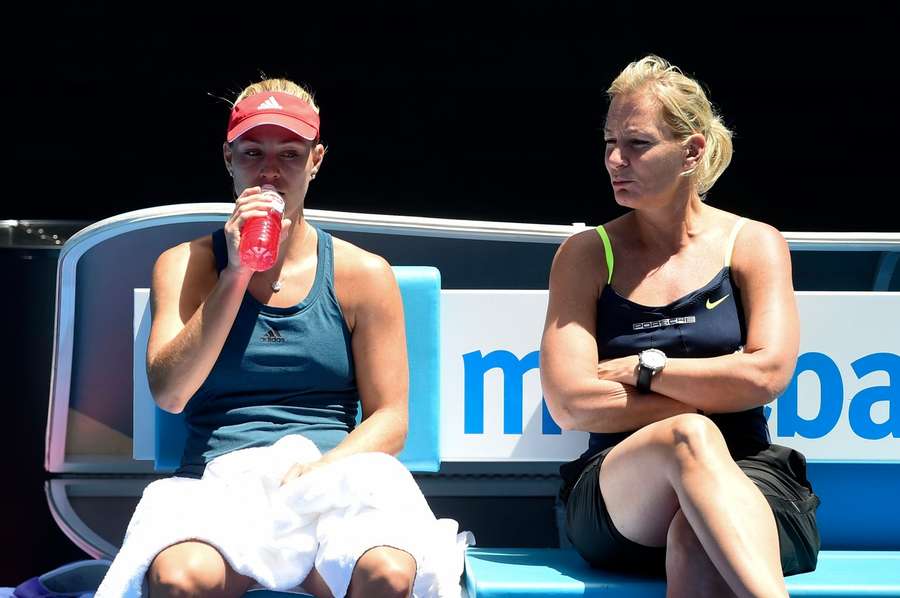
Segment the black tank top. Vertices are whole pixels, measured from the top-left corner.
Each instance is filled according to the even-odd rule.
[[[740,219],[733,228],[723,267],[710,282],[665,306],[653,307],[641,305],[622,297],[607,283],[598,300],[596,337],[599,357],[603,359],[635,355],[644,349],[658,348],[671,358],[698,358],[725,355],[741,349],[746,341],[746,325],[739,293],[731,278],[730,261],[734,240],[745,219]],[[768,429],[762,406],[743,411],[709,416],[722,432],[734,458],[757,452],[769,443]],[[621,441],[633,432],[591,433],[588,449],[579,460],[584,460]],[[597,231],[603,241],[610,281],[614,265],[611,245],[603,226],[598,226]]]

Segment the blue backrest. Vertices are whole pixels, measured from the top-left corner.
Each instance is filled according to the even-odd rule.
[[[412,451],[418,435],[430,436],[434,454],[440,444],[444,475],[436,485],[425,475],[424,493],[438,492],[461,505],[482,496],[489,498],[474,508],[498,535],[508,515],[551,503],[557,489],[556,466],[584,449],[585,439],[563,451],[536,450],[528,443],[566,438],[551,429],[542,411],[536,364],[546,300],[546,276],[556,245],[572,232],[569,227],[480,225],[455,221],[413,223],[407,218],[309,212],[305,215],[322,227],[397,264],[431,264],[439,267],[445,288],[441,297],[443,402],[440,418],[422,424],[416,413],[423,405],[417,385],[424,371],[415,363],[422,353],[412,347],[419,329],[414,308],[406,304],[412,378],[410,440],[404,458],[416,471],[436,470],[437,458],[418,465]],[[157,412],[147,386],[138,328],[149,325],[149,310],[137,303],[137,291],[148,287],[155,258],[173,244],[212,233],[225,222],[234,204],[195,204],[158,207],[117,216],[89,227],[68,241],[61,252],[57,290],[57,315],[45,466],[50,473],[103,476],[103,486],[116,481],[139,489],[142,480],[163,470],[154,469]],[[809,476],[823,500],[819,513],[824,548],[898,548],[900,525],[893,499],[900,494],[898,361],[897,284],[900,269],[892,270],[900,243],[896,234],[874,250],[865,235],[865,262],[838,260],[816,232],[790,235],[796,274],[809,290],[847,289],[836,301],[837,311],[822,310],[820,303],[833,293],[809,293],[800,315],[821,314],[802,326],[805,343],[818,328],[840,342],[811,343],[801,351],[829,357],[827,373],[809,372],[793,408],[794,427],[839,416],[836,431],[853,417],[872,420],[881,428],[895,426],[888,437],[866,442],[870,448],[852,453],[837,443],[834,431],[807,433],[811,447],[834,446],[823,457],[802,449],[811,459]],[[853,287],[828,274],[831,267],[870,273],[878,262],[875,289],[895,293],[864,293],[866,299],[892,303],[884,317],[873,312],[871,304],[857,305]],[[75,482],[67,478],[54,480],[60,522],[75,515],[61,498]],[[889,355],[882,372],[864,373],[854,364],[874,353]],[[484,433],[469,433],[466,424],[472,407],[483,409]],[[483,507],[498,496],[516,497],[495,516]],[[491,354],[509,357],[510,368],[488,368]],[[158,445],[173,452],[167,467],[174,467],[180,455],[178,442]],[[517,417],[508,417],[507,405],[516,408],[515,393],[506,392],[507,381],[520,399]],[[88,531],[69,534],[90,543],[97,533],[87,524]],[[871,328],[871,338],[863,344],[848,344],[865,329]],[[100,501],[97,519],[108,523],[107,503]],[[144,411],[131,410],[139,394],[147,398]],[[112,540],[96,554],[114,555],[116,538]],[[506,431],[506,420],[523,422],[519,431]],[[84,487],[78,485],[78,505],[86,505]],[[497,447],[511,447],[509,454],[496,459]],[[525,312],[513,305],[522,294]],[[821,249],[796,252],[811,243]],[[430,338],[438,344],[438,327]]]
[[[412,472],[437,472],[440,465],[440,273],[436,268],[423,266],[393,267],[403,300],[409,367],[409,429],[405,447],[398,457]],[[156,425],[154,468],[161,471],[172,471],[179,465],[186,437],[183,415],[168,413],[157,407],[155,411]]]
[[[866,549],[871,550],[900,550],[900,517],[897,510],[897,502],[900,495],[900,463],[850,462],[809,462],[808,467],[808,476],[822,502],[816,514],[822,540],[823,548],[834,550]]]

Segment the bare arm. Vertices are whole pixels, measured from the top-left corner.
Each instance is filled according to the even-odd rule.
[[[269,200],[258,195],[259,187],[246,190],[236,202],[235,211],[225,225],[229,256],[229,264],[216,279],[214,258],[208,238],[182,244],[166,251],[158,259],[154,267],[151,286],[152,321],[147,350],[147,372],[151,392],[158,405],[168,412],[179,413],[207,377],[220,353],[232,325],[253,272],[241,266],[237,251],[240,241],[240,228],[247,219],[265,215]],[[286,238],[290,223],[286,218],[281,241]]]
[[[194,243],[177,246],[163,253],[154,266],[151,294],[152,321],[147,352],[147,372],[151,391],[158,405],[168,412],[179,413],[207,377],[220,353],[238,310],[252,272],[237,272],[225,269],[206,298],[202,297],[205,277],[197,270],[209,270],[201,264],[210,257],[196,254],[204,252]]]
[[[326,461],[356,453],[374,451],[396,454],[404,447],[408,423],[408,364],[402,300],[396,280],[387,262],[378,256],[367,254],[351,287],[352,293],[341,293],[353,297],[353,331],[351,340],[354,363],[362,410],[362,423],[336,447],[325,456]]]
[[[338,296],[352,332],[351,346],[362,409],[362,422],[335,447],[315,462],[294,464],[283,476],[282,485],[309,471],[353,454],[367,452],[399,453],[405,443],[408,426],[408,365],[402,301],[396,280],[388,264],[379,256],[365,254],[363,260],[357,265],[339,268],[337,256],[335,277]]]
[[[684,403],[656,394],[639,394],[630,385],[615,381],[598,379],[597,370],[598,355],[596,341],[596,303],[607,277],[605,265],[597,257],[603,255],[602,245],[592,230],[574,236],[563,243],[554,259],[550,277],[550,295],[540,354],[540,369],[543,392],[555,421],[563,428],[596,432],[614,432],[634,430],[648,424],[677,414],[696,411]]]
[[[758,222],[749,222],[742,231],[735,246],[732,269],[739,286],[748,327],[747,342],[743,352],[709,358],[685,359],[669,359],[664,370],[652,378],[652,387],[655,392],[681,401],[706,412],[731,412],[743,410],[768,403],[785,389],[794,370],[799,346],[799,322],[792,284],[790,254],[785,240],[776,229]],[[598,373],[602,377],[617,380],[630,385],[635,383],[636,356],[601,363]]]

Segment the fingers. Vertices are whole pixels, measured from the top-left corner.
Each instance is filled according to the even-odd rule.
[[[231,267],[245,269],[239,256],[239,250],[241,239],[241,232],[247,221],[257,218],[265,218],[272,212],[274,201],[282,201],[281,197],[270,191],[266,190],[259,186],[253,186],[243,190],[236,200],[233,211],[223,227],[227,239],[228,255],[228,262]],[[285,239],[283,226],[279,243]],[[283,209],[283,202],[280,210]]]
[[[301,464],[296,464],[291,466],[283,477],[280,485],[282,486],[290,481],[299,477],[304,473],[305,466]]]
[[[263,198],[270,203],[277,201],[283,201],[282,197],[275,188],[269,185],[263,187],[257,186],[247,188],[237,197],[236,202],[239,205],[246,201],[250,200]]]
[[[230,228],[233,231],[239,231],[245,222],[250,219],[267,216],[275,200],[269,193],[261,193],[261,187],[251,187],[243,191],[235,203],[235,207],[226,225],[226,229]]]
[[[313,470],[325,465],[324,461],[319,460],[317,461],[313,461],[306,463],[298,463],[291,466],[282,478],[280,486],[282,486],[289,482],[306,474]]]
[[[238,200],[251,195],[259,195],[262,191],[262,186],[252,186],[254,187],[249,187],[243,190],[241,194],[238,196]]]
[[[265,217],[269,214],[270,202],[266,201],[251,201],[241,205],[237,205],[228,222],[235,224],[240,228],[247,220],[258,217]]]
[[[269,194],[251,194],[253,195],[243,196],[238,198],[235,203],[235,209],[233,213],[248,209],[260,209],[267,210],[272,207],[276,200]]]

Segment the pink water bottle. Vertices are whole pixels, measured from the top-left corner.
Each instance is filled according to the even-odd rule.
[[[272,185],[262,185],[262,195],[271,198],[272,204],[268,211],[267,216],[254,218],[245,222],[241,230],[241,239],[239,251],[241,264],[255,271],[265,271],[272,267],[277,259],[284,207],[284,200]]]

